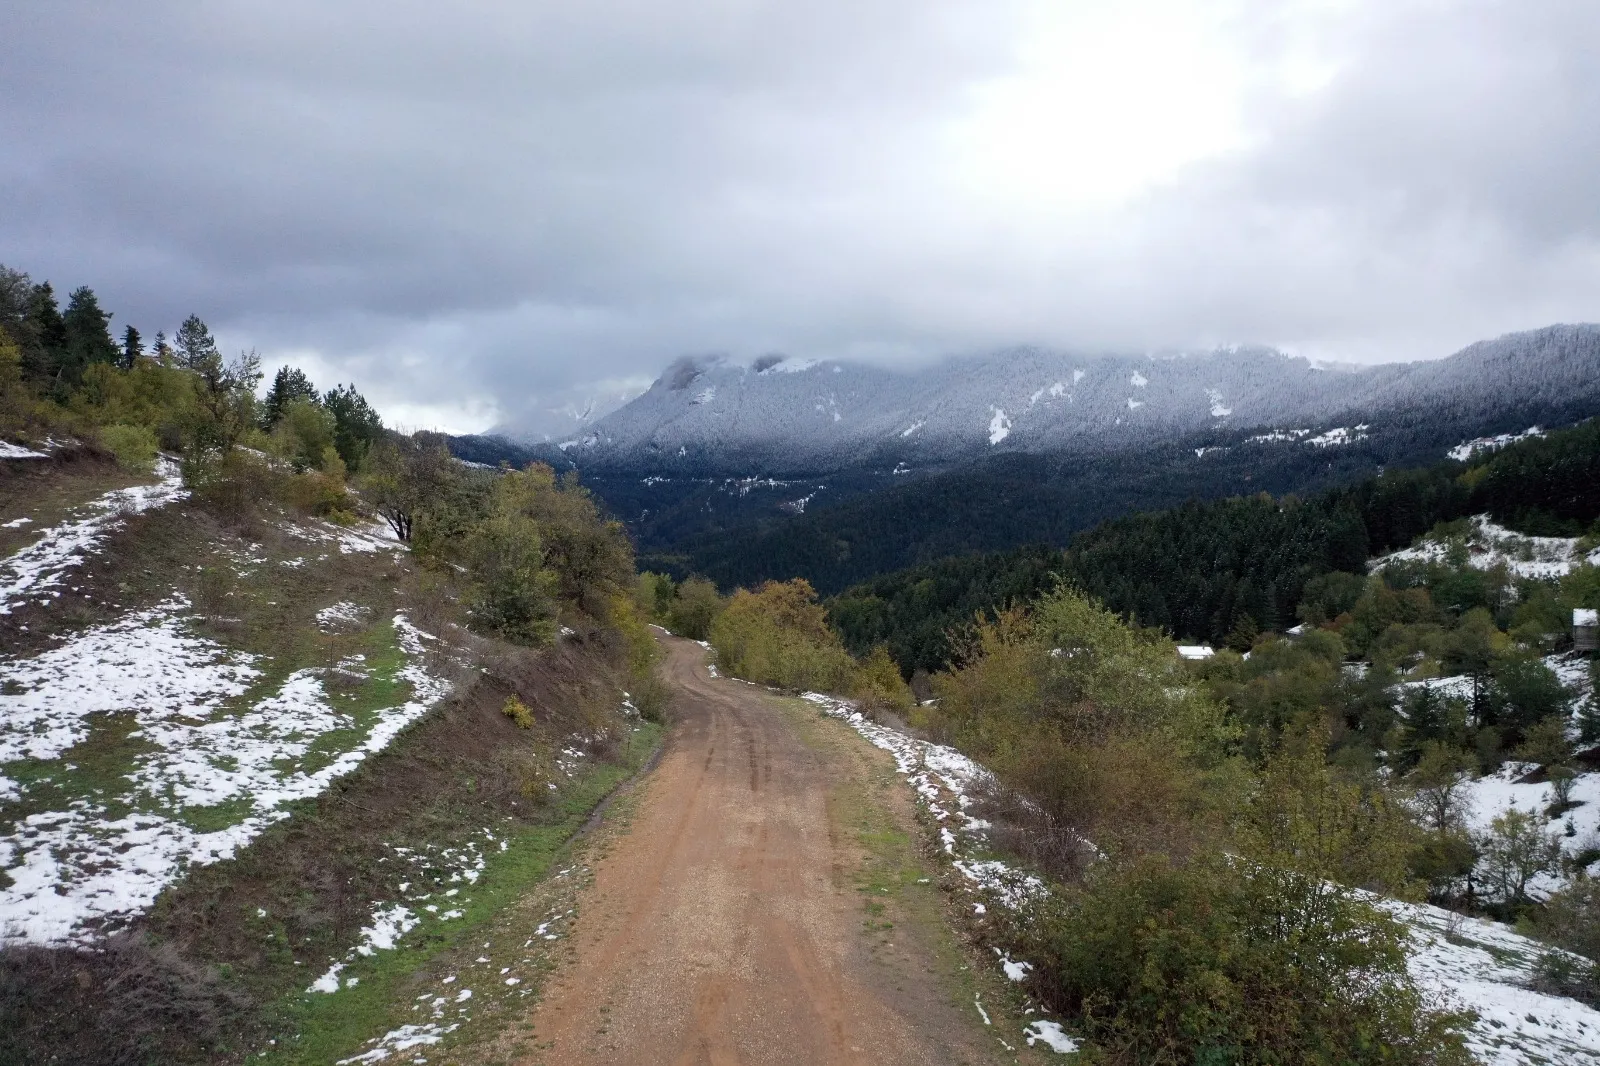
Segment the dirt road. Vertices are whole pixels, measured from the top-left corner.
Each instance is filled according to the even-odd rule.
[[[1001,1050],[969,1002],[957,1003],[949,972],[954,967],[914,928],[871,922],[858,879],[863,849],[829,805],[855,764],[875,757],[869,753],[840,758],[804,735],[821,727],[754,686],[710,676],[701,647],[674,638],[662,671],[675,690],[674,727],[661,763],[648,780],[631,827],[595,867],[595,882],[583,901],[573,941],[576,956],[554,975],[531,1019],[537,1050],[525,1063],[799,1064],[980,1063]]]

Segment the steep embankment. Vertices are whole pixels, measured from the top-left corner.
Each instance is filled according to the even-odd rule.
[[[368,1039],[412,1019],[413,995],[395,991],[430,966],[444,964],[545,872],[596,801],[649,754],[657,729],[639,720],[622,691],[627,654],[608,631],[567,632],[557,646],[538,653],[465,633],[451,594],[380,527],[342,528],[251,498],[222,507],[190,498],[170,464],[140,479],[89,453],[1,459],[0,651],[0,1061],[147,1062],[330,1061],[357,1053]],[[441,1013],[435,1029],[467,1027],[484,1000]],[[501,712],[513,694],[533,712],[521,725]]]

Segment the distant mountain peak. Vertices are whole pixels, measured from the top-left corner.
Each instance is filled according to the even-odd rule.
[[[675,359],[643,394],[566,436],[561,447],[590,468],[636,469],[664,465],[750,476],[874,465],[938,467],[997,452],[1059,453],[1104,451],[1230,426],[1355,425],[1430,403],[1469,407],[1490,416],[1547,401],[1600,394],[1600,326],[1556,326],[1485,341],[1438,361],[1356,367],[1319,363],[1262,346],[1234,345],[1206,350],[1129,354],[1069,352],[1020,347],[915,369],[896,369],[846,361],[794,358],[773,352],[746,364],[722,355],[694,355]]]

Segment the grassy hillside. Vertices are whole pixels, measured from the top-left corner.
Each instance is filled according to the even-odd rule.
[[[392,434],[352,385],[320,391],[299,371],[285,367],[262,397],[254,354],[225,359],[197,316],[170,343],[112,345],[89,289],[74,293],[65,334],[50,287],[0,267],[0,1062],[146,1063],[329,1062],[368,1052],[387,1039],[449,1046],[536,985],[508,977],[419,1017],[414,983],[460,966],[473,938],[547,873],[596,802],[647,758],[659,736],[652,639],[632,608],[633,552],[577,482],[543,468],[480,470],[452,460],[436,438]],[[540,962],[532,953],[501,965],[533,978]]]
[[[382,525],[336,526],[267,498],[241,511],[189,493],[170,464],[159,478],[134,476],[94,449],[74,445],[42,458],[0,460],[8,554],[0,557],[0,860],[0,1061],[225,1062],[270,1046],[287,1061],[329,1062],[410,1018],[404,975],[450,954],[545,870],[596,801],[649,752],[656,733],[623,694],[637,683],[639,639],[570,605],[559,610],[570,631],[543,650],[472,632],[465,589],[420,561]],[[373,930],[403,931],[390,951],[372,951]],[[522,725],[503,712],[514,696],[528,712]],[[342,962],[331,991],[307,991]],[[129,491],[155,503],[128,514]]]

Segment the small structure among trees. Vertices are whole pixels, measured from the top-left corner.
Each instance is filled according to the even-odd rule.
[[[1589,608],[1579,608],[1573,610],[1573,622],[1572,633],[1574,649],[1580,652],[1593,653],[1600,648],[1600,610]]]

